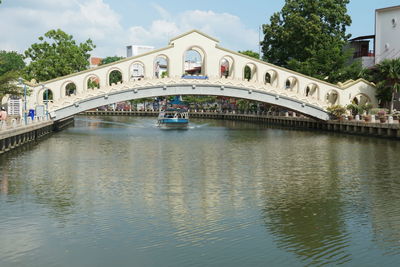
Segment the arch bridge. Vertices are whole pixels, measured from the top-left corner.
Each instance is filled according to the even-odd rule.
[[[328,106],[337,104],[346,105],[355,102],[360,104],[367,103],[377,106],[374,85],[362,79],[336,84],[332,84],[259,60],[238,53],[224,48],[219,45],[219,41],[197,30],[193,30],[172,39],[166,47],[137,56],[128,58],[112,63],[37,84],[28,84],[31,88],[33,93],[29,96],[27,103],[30,109],[40,105],[46,104],[50,115],[53,120],[59,120],[86,110],[113,103],[129,100],[151,97],[174,95],[209,95],[233,97],[258,101],[280,106],[321,120],[328,120],[329,116],[327,110]]]

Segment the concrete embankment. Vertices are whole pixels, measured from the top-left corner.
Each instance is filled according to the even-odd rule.
[[[342,121],[335,120],[329,121],[321,121],[305,117],[291,116],[279,116],[262,113],[260,114],[239,114],[229,113],[207,112],[190,112],[190,118],[204,118],[230,120],[250,121],[291,128],[317,130],[342,133],[370,136],[389,138],[400,140],[400,125],[398,121],[394,121],[393,123],[367,122],[359,120],[358,121],[354,120],[350,121],[346,120]],[[159,112],[153,111],[88,111],[80,114],[82,115],[95,116],[157,116]]]
[[[73,124],[74,120],[72,117],[55,122],[50,120],[37,122],[26,125],[16,125],[7,127],[3,127],[0,131],[0,155],[6,152],[22,146],[29,143],[34,143],[56,131],[61,130]]]

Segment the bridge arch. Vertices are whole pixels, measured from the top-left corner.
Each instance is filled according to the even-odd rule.
[[[369,96],[365,94],[361,93],[360,93],[356,95],[355,95],[352,100],[352,102],[358,105],[363,105],[372,103],[371,102],[371,100]]]
[[[285,82],[285,90],[291,91],[294,92],[299,93],[299,83],[297,78],[293,76],[291,76],[287,78]]]
[[[252,81],[257,81],[257,67],[255,63],[249,62],[250,63],[246,63],[246,64],[243,68],[243,77],[242,75],[243,80]]]
[[[326,93],[325,98],[326,103],[330,104],[331,105],[336,105],[340,103],[339,100],[339,94],[337,90],[331,89]]]
[[[130,80],[139,80],[145,77],[146,73],[145,64],[141,61],[134,61],[129,67]]]
[[[60,90],[60,95],[61,97],[73,95],[76,95],[78,90],[77,86],[75,82],[71,80],[68,80],[63,83],[62,84]]]
[[[50,108],[50,114],[53,119],[57,120],[74,115],[80,112],[101,106],[119,102],[137,99],[162,96],[185,95],[207,95],[231,97],[235,98],[252,100],[286,108],[318,119],[327,120],[329,117],[327,111],[324,110],[323,106],[317,105],[310,102],[283,95],[277,95],[276,92],[271,92],[260,89],[251,89],[240,83],[236,85],[227,84],[223,85],[219,84],[211,84],[207,83],[203,84],[198,83],[194,84],[185,82],[171,85],[167,80],[163,85],[157,83],[150,86],[148,81],[141,86],[132,86],[134,87],[123,86],[117,87],[115,91],[99,92],[95,95],[85,98],[74,99],[72,102],[67,99],[54,103]]]
[[[159,54],[155,56],[153,63],[154,67],[153,68],[153,73],[152,77],[157,78],[169,77],[170,67],[170,60],[168,56],[164,54]]]
[[[319,99],[320,90],[318,85],[314,83],[310,83],[305,89],[304,91],[304,95],[307,97],[312,98],[319,100],[320,98]]]
[[[264,82],[265,84],[269,84],[274,87],[275,87],[279,84],[278,75],[277,71],[271,69],[267,71],[264,76]]]
[[[234,61],[233,57],[226,55],[220,59],[219,64],[220,77],[231,78],[233,78],[234,74]]]
[[[100,87],[100,79],[98,75],[92,73],[92,74],[87,75],[84,79],[84,87],[86,91],[90,89],[92,90],[99,89]]]
[[[107,85],[111,86],[112,84],[116,83],[123,82],[123,72],[120,68],[116,67],[113,67],[109,69],[107,73]]]
[[[199,63],[200,61],[200,71],[198,74],[202,75],[206,75],[206,54],[204,50],[204,49],[199,46],[195,45],[191,45],[193,46],[190,46],[184,51],[183,56],[183,74],[186,74],[187,71],[190,67],[190,63],[188,67],[187,57],[190,56],[194,56],[197,54],[200,58]],[[189,53],[190,51],[191,55]]]
[[[41,89],[40,89],[37,95],[37,99],[36,100],[38,105],[42,105],[46,103],[46,99],[47,100],[50,102],[52,102],[54,99],[54,92],[50,89],[45,87]],[[46,96],[46,92],[47,90],[47,94]]]

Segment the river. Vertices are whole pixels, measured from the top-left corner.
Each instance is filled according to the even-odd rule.
[[[256,266],[321,266],[325,265],[364,266],[398,266],[400,258],[400,145],[398,141],[323,132],[290,130],[243,122],[192,119],[189,130],[160,130],[155,125],[155,118],[131,117],[76,117],[75,126],[54,134],[37,144],[27,146],[0,156],[0,266]]]

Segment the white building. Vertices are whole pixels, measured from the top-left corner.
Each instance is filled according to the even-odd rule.
[[[379,9],[375,10],[375,65],[385,59],[391,59],[400,57],[400,5],[396,6]]]
[[[367,68],[371,67],[385,59],[400,58],[400,6],[389,7],[375,10],[375,35],[360,36],[349,40],[349,47],[354,49],[353,59],[361,60],[363,67]]]
[[[127,46],[127,56],[128,58],[134,56],[138,56],[138,55],[153,51],[154,49],[154,47],[153,46],[135,45],[131,45]]]

